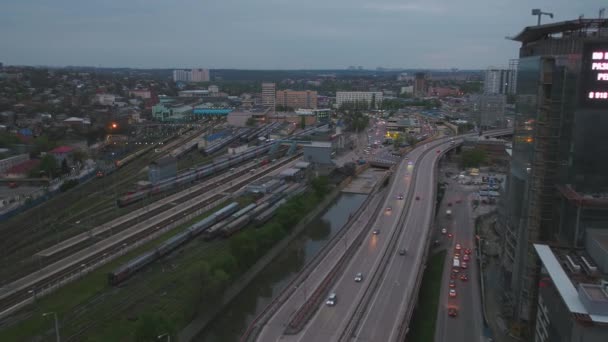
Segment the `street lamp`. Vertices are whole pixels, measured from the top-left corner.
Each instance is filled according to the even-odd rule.
[[[42,316],[45,317],[49,315],[53,315],[54,316],[54,320],[56,337],[56,341],[59,342],[60,342],[60,339],[59,326],[57,314],[54,312],[46,312],[48,313],[43,313]]]
[[[160,339],[166,336],[167,337],[166,341],[169,342],[171,341],[170,335],[169,333],[165,333],[160,335],[159,336],[158,334],[157,339],[161,340]]]

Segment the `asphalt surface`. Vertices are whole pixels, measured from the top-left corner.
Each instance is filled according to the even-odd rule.
[[[375,291],[369,307],[355,332],[354,341],[391,341],[396,339],[399,332],[401,320],[406,311],[416,300],[416,282],[418,273],[423,271],[423,258],[425,254],[426,242],[431,231],[432,215],[435,199],[433,195],[435,178],[433,176],[438,153],[432,152],[423,157],[418,167],[418,173],[414,190],[414,195],[419,196],[419,200],[413,199],[396,249],[406,248],[407,254],[401,257],[395,250],[379,286]],[[436,149],[441,150],[447,148],[447,143]]]
[[[484,341],[480,292],[480,286],[478,280],[479,272],[474,241],[474,219],[472,212],[470,197],[472,191],[463,189],[455,180],[450,182],[440,209],[440,228],[446,227],[448,232],[453,234],[453,238],[448,238],[447,234],[442,238],[446,243],[448,251],[445,262],[441,288],[435,337],[435,342],[452,341]],[[456,280],[456,297],[449,298],[449,281],[453,266],[453,259],[457,242],[461,244],[460,261],[463,262],[464,249],[468,247],[472,251],[467,269],[460,269]],[[459,314],[455,317],[448,316],[448,307],[456,307]],[[462,273],[468,274],[469,281],[463,281],[459,278]],[[445,215],[447,208],[453,212],[451,218]],[[462,203],[456,203],[456,199],[461,199]],[[452,207],[447,206],[451,201]]]

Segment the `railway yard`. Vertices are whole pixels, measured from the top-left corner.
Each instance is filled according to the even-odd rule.
[[[80,340],[84,331],[104,330],[104,317],[110,319],[113,311],[128,318],[135,314],[138,306],[159,305],[169,313],[173,321],[183,323],[196,314],[196,305],[192,305],[193,312],[176,313],[170,306],[200,299],[199,281],[193,280],[194,269],[207,267],[201,263],[226,258],[228,237],[248,226],[262,226],[288,200],[306,191],[304,184],[276,180],[274,187],[265,193],[253,193],[245,189],[252,182],[265,178],[276,177],[283,169],[294,167],[302,152],[269,142],[250,147],[246,151],[228,156],[222,155],[228,145],[237,141],[252,141],[279,128],[279,124],[268,124],[258,128],[228,129],[228,134],[207,144],[200,152],[197,148],[198,142],[215,131],[225,129],[225,123],[209,121],[178,136],[136,150],[116,163],[115,170],[56,197],[31,210],[4,222],[0,234],[1,247],[0,280],[0,339],[27,339],[33,331],[43,337],[48,333],[36,315],[42,310],[62,311],[62,329],[66,330],[67,340]],[[165,156],[180,158],[178,175],[147,187],[130,191],[135,183],[146,178],[148,164]],[[295,137],[312,132],[314,127],[299,132]]]

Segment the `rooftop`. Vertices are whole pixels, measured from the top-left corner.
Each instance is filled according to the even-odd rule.
[[[518,34],[510,39],[524,43],[540,40],[551,36],[557,34],[576,36],[593,36],[593,32],[598,32],[599,28],[608,28],[608,19],[575,19],[577,20],[572,20],[527,27]]]
[[[534,244],[534,247],[543,265],[550,277],[553,284],[560,295],[569,311],[582,319],[588,318],[594,322],[601,323],[608,323],[608,314],[596,314],[602,311],[608,312],[608,308],[604,307],[608,302],[606,293],[600,294],[596,291],[605,291],[600,284],[597,277],[588,277],[582,272],[575,272],[568,270],[563,266],[567,262],[567,256],[577,261],[575,253],[567,254],[563,250],[557,249],[552,249],[550,246],[542,244]]]
[[[74,150],[72,147],[68,146],[60,146],[48,152],[51,153],[69,153],[73,151]]]

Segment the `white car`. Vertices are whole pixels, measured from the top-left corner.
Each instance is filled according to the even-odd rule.
[[[336,304],[337,300],[337,295],[335,293],[331,293],[328,297],[326,301],[326,305],[330,306],[334,306]]]
[[[357,282],[361,282],[363,277],[362,273],[357,273],[354,279],[356,283]]]
[[[441,231],[442,234],[446,234],[447,233],[447,229],[446,228],[442,228]]]

